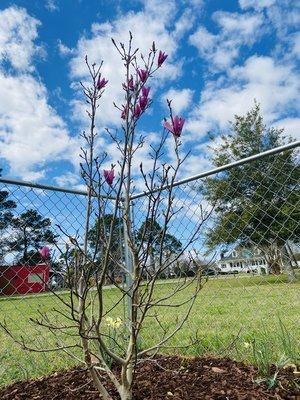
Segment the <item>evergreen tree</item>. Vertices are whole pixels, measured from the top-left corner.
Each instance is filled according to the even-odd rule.
[[[13,216],[12,210],[16,208],[16,203],[12,200],[9,199],[9,192],[5,190],[1,190],[0,193],[0,263],[4,262],[2,261],[6,253],[8,228]],[[2,170],[0,167],[0,177]]]
[[[137,233],[137,240],[142,241],[143,246],[149,246],[150,251],[149,253],[150,255],[148,273],[151,274],[155,273],[156,268],[155,265],[155,259],[161,252],[164,257],[170,257],[171,255],[178,254],[182,249],[182,243],[174,236],[168,233],[164,233],[163,229],[157,221],[152,221],[150,218],[142,223]],[[166,270],[166,274],[170,273]]]
[[[207,179],[205,185],[201,188],[206,199],[213,204],[216,204],[216,215],[215,224],[208,234],[208,244],[211,249],[219,245],[256,246],[262,251],[269,265],[269,269],[277,273],[283,263],[283,255],[289,251],[289,241],[299,242],[300,229],[299,222],[299,211],[300,189],[299,185],[300,167],[296,157],[296,151],[288,150],[280,153],[247,163],[238,167],[234,167]],[[215,167],[219,167],[228,163],[254,155],[284,144],[291,140],[284,136],[283,130],[274,128],[267,128],[263,122],[259,105],[255,103],[255,107],[244,116],[236,116],[231,125],[231,133],[221,137],[221,143],[215,145],[212,161]]]
[[[12,233],[9,242],[10,251],[14,251],[18,253],[18,262],[33,265],[41,261],[38,250],[47,244],[54,244],[56,241],[56,236],[51,229],[51,222],[49,218],[43,218],[36,210],[30,209],[19,215],[12,218],[10,222]]]
[[[99,218],[89,232],[89,242],[91,249],[92,257],[98,260],[98,264],[101,270],[101,257],[105,254],[109,237],[113,216],[112,214],[108,214],[103,217]],[[110,252],[110,258],[108,271],[109,271],[110,278],[114,280],[121,271],[120,264],[123,264],[123,220],[119,217],[115,218],[112,230],[112,236]]]

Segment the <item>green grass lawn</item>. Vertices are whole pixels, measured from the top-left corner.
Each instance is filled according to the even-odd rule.
[[[269,362],[278,363],[283,354],[294,362],[299,362],[300,353],[299,349],[300,327],[299,319],[300,301],[300,280],[291,284],[286,283],[286,276],[226,276],[210,279],[204,286],[199,295],[189,320],[184,327],[168,345],[179,346],[177,353],[193,355],[212,354],[231,357],[253,363],[257,362],[253,352],[253,342],[256,349],[256,356],[264,357]],[[49,331],[30,322],[30,318],[37,318],[39,313],[48,314],[51,319],[60,322],[65,321],[63,316],[56,313],[54,308],[64,312],[67,307],[63,307],[54,296],[50,295],[33,295],[21,298],[0,298],[1,322],[5,318],[8,326],[14,334],[25,339],[28,344],[40,348],[50,348],[55,345],[55,336]],[[26,352],[19,347],[1,329],[0,334],[0,386],[20,380],[46,375],[58,370],[68,368],[79,362],[69,357],[64,353],[38,353]],[[159,336],[161,327],[153,319],[149,318],[142,333],[141,347],[145,348],[155,343]],[[156,310],[164,327],[170,329],[175,325],[184,311],[177,308],[161,308]],[[166,280],[157,286],[155,296],[165,295],[175,284]],[[106,289],[105,294],[108,308],[119,297],[116,289]],[[114,317],[124,317],[124,306],[122,302],[113,313]],[[182,300],[188,295],[187,291],[182,291],[177,295],[176,302]],[[65,335],[61,340],[74,343],[75,338]],[[197,341],[193,346],[184,347],[197,337]],[[67,302],[69,294],[60,294]],[[174,352],[174,349],[168,348],[164,352]],[[80,352],[75,353],[80,357]]]

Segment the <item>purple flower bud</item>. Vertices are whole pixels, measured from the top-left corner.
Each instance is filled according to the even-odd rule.
[[[112,169],[110,170],[105,170],[103,171],[105,180],[108,184],[108,185],[112,186],[113,181],[115,176],[114,174],[114,170]]]
[[[42,259],[47,260],[50,256],[50,249],[46,246],[45,246],[39,250],[39,253]]]
[[[163,52],[160,49],[158,57],[158,67],[161,67],[164,62],[168,56],[168,55]]]
[[[144,111],[147,106],[148,102],[148,98],[144,96],[141,96],[139,99],[139,104],[142,111]]]
[[[131,75],[131,77],[127,82],[127,84],[125,84],[124,82],[123,87],[125,90],[129,90],[133,91],[134,89],[134,85],[133,78]]]
[[[101,75],[99,75],[99,76],[96,87],[97,87],[97,90],[100,90],[104,88],[108,82],[109,81],[104,78],[101,79]]]
[[[142,111],[140,106],[139,105],[138,103],[135,107],[134,112],[134,116],[135,118],[139,118],[140,115]]]
[[[182,132],[183,126],[185,122],[185,119],[181,117],[177,116],[176,116],[172,118],[171,123],[167,121],[164,122],[164,127],[169,131],[176,137],[180,137]]]
[[[149,93],[150,91],[150,87],[147,87],[143,86],[141,90],[142,90],[142,96],[148,98]]]
[[[148,76],[148,72],[147,70],[139,69],[137,71],[140,79],[143,83],[147,80]]]
[[[127,106],[123,106],[123,109],[121,113],[121,118],[125,120],[127,115],[128,110]]]

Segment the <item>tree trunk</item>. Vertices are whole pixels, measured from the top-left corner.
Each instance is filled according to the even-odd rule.
[[[149,267],[150,271],[149,278],[150,280],[155,273],[155,261],[154,252],[152,246],[150,248],[150,258],[149,256],[150,264],[150,269]]]
[[[130,388],[126,387],[123,385],[122,385],[119,391],[119,392],[121,399],[122,400],[132,400],[132,393]]]
[[[26,233],[26,228],[24,228],[23,231],[24,244],[23,257],[23,263],[26,263],[27,261],[28,247],[28,243]]]
[[[293,268],[291,257],[289,253],[286,245],[284,245],[282,249],[283,255],[283,262],[284,268],[287,274],[289,283],[294,282],[296,278],[295,272]]]
[[[269,273],[276,275],[277,275],[281,274],[282,270],[283,263],[282,262],[282,255],[279,247],[275,241],[274,243],[270,244],[263,252],[268,265]]]
[[[130,361],[130,363],[124,366],[122,366],[121,375],[121,384],[118,390],[121,398],[121,400],[132,400],[132,391],[131,387],[132,387],[133,372],[132,368],[132,364]]]
[[[279,263],[275,261],[269,261],[268,264],[268,268],[271,274],[278,275],[281,273],[281,268]]]

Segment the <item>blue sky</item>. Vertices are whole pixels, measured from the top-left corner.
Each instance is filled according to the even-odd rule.
[[[113,101],[121,101],[122,70],[118,56],[110,41],[112,37],[126,42],[129,29],[133,32],[136,45],[146,51],[154,39],[158,47],[169,54],[166,64],[152,83],[153,107],[140,121],[139,129],[146,134],[148,140],[136,159],[136,166],[140,161],[149,166],[148,152],[150,143],[154,143],[161,132],[161,121],[167,114],[165,98],[173,98],[174,111],[187,119],[182,138],[185,151],[193,151],[181,172],[182,177],[209,169],[207,144],[209,131],[225,133],[234,114],[244,114],[253,104],[254,98],[259,101],[267,124],[282,127],[296,139],[300,139],[299,81],[300,35],[299,31],[300,11],[295,0],[164,0],[132,0],[122,1],[86,0],[0,0],[0,164],[6,176],[71,187],[80,187],[78,156],[80,143],[79,134],[87,122],[78,82],[87,78],[83,56],[88,55],[91,61],[104,61],[104,75],[110,80],[99,115],[98,126],[101,133],[99,149],[108,149],[114,161],[117,155],[104,132],[104,127],[118,127],[121,119],[112,106]],[[171,151],[166,157],[172,161]]]

